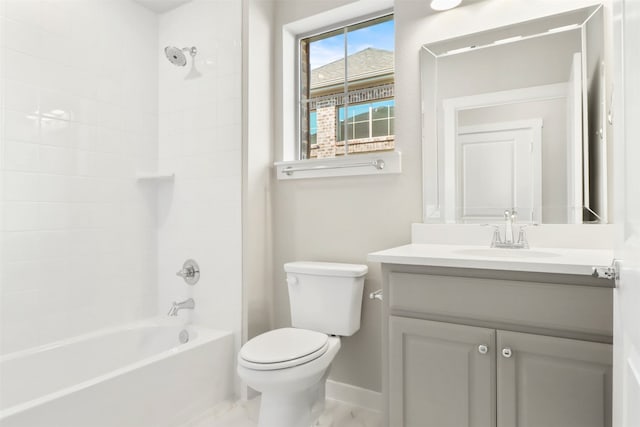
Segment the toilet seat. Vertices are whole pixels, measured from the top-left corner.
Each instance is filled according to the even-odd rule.
[[[249,369],[260,370],[271,370],[284,369],[303,364],[318,358],[326,352],[329,346],[328,336],[321,332],[295,328],[282,328],[267,332],[255,337],[244,344],[240,351],[238,359],[239,364]]]

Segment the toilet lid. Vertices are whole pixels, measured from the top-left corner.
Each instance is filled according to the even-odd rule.
[[[294,328],[280,328],[257,336],[250,340],[241,348],[239,356],[241,364],[252,369],[264,370],[281,369],[302,364],[315,359],[325,353],[328,347],[328,336],[323,333],[309,330]]]

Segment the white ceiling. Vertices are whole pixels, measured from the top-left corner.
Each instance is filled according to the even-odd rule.
[[[133,0],[148,9],[156,13],[163,13],[170,10],[175,8],[192,0]]]
[[[133,0],[148,9],[156,13],[163,13],[177,7],[192,0]],[[437,12],[432,10],[428,5],[430,4],[430,0],[424,0],[424,4],[426,5],[426,14],[429,15]],[[463,6],[483,1],[485,0],[463,0],[460,6]]]

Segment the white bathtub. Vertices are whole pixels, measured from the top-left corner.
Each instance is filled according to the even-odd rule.
[[[229,332],[221,332],[193,326],[187,328],[190,338],[186,344],[180,344],[178,337],[182,327],[163,319],[155,319],[81,336],[44,346],[10,354],[0,357],[0,427],[172,427],[182,425],[216,403],[231,396],[233,390],[233,335]]]

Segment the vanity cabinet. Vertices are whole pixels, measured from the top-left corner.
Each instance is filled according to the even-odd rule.
[[[409,318],[392,316],[389,320],[390,331],[389,386],[389,425],[413,427],[444,426],[459,427],[466,426],[489,427],[495,425],[495,345],[495,330]]]
[[[598,427],[611,425],[611,390],[612,346],[608,344],[531,334],[502,331],[496,333],[497,365],[497,425],[501,427],[512,426],[530,427],[541,426],[553,426]]]
[[[384,387],[389,427],[607,427],[611,425],[612,291],[610,285],[591,278],[571,275],[396,265],[383,265],[384,286],[385,342],[386,346]]]

